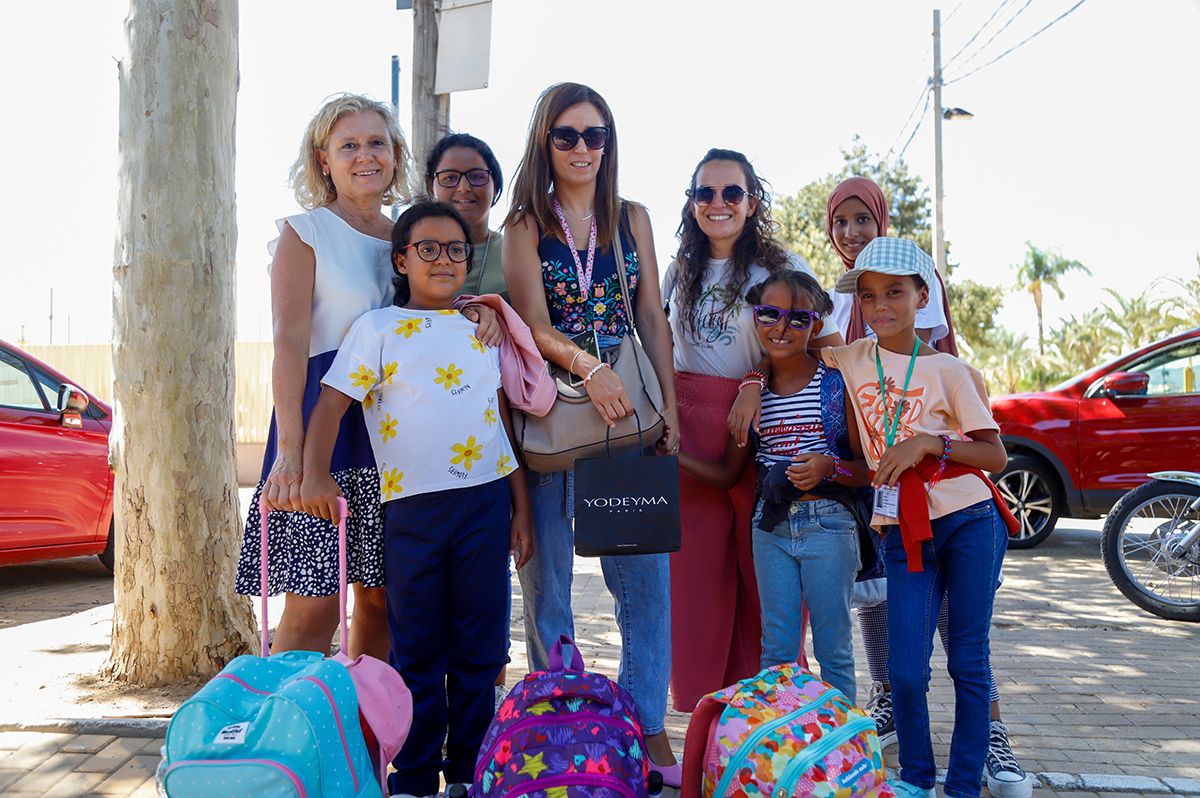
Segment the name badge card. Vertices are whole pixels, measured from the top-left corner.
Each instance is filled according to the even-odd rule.
[[[873,510],[876,514],[893,518],[898,518],[899,514],[899,491],[897,487],[882,486],[875,489],[874,494]]]

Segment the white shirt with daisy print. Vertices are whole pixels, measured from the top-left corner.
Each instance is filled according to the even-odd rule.
[[[500,387],[499,350],[486,347],[475,338],[476,326],[455,310],[423,311],[392,306],[365,313],[351,326],[322,382],[362,403],[380,479],[383,502],[431,492],[483,484],[506,476],[516,469],[516,459],[500,418],[497,393]]]

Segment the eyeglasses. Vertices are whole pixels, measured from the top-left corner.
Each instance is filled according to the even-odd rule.
[[[470,243],[462,241],[441,242],[430,240],[422,240],[408,245],[405,249],[415,248],[420,259],[426,262],[435,262],[444,250],[451,262],[462,263],[468,260],[473,247]]]
[[[706,206],[712,203],[716,196],[717,188],[712,186],[699,186],[686,192],[695,204],[699,206]],[[720,189],[722,199],[726,205],[738,205],[747,194],[747,190],[737,184],[730,184]]]
[[[551,128],[548,133],[552,146],[561,151],[569,151],[575,148],[580,138],[582,138],[587,148],[593,150],[603,149],[607,142],[609,134],[609,128],[605,126],[594,126],[581,131],[568,127],[561,127]]]
[[[465,171],[446,169],[435,172],[434,177],[438,185],[447,188],[456,188],[464,176],[472,187],[483,187],[491,180],[491,171],[486,168],[475,168]]]
[[[782,317],[786,316],[788,326],[794,329],[801,330],[807,329],[816,321],[821,320],[821,314],[814,311],[802,309],[785,309],[770,305],[754,305],[754,322],[760,327],[774,327]]]

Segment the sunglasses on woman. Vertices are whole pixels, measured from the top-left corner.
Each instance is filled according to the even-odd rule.
[[[716,196],[717,189],[712,186],[698,186],[686,193],[697,206],[706,206],[712,203]],[[736,205],[740,203],[748,192],[740,185],[732,184],[720,189],[722,199],[726,205]]]
[[[467,180],[468,184],[474,187],[484,187],[491,178],[491,171],[486,168],[474,168],[464,172],[459,170],[445,169],[435,172],[434,177],[438,185],[447,188],[456,188],[464,176]]]
[[[788,326],[793,329],[800,330],[808,329],[816,321],[821,320],[821,314],[814,311],[802,309],[785,309],[770,305],[754,305],[754,322],[760,327],[768,328],[776,325],[781,317],[786,317]]]
[[[552,146],[561,151],[569,151],[575,148],[580,138],[582,138],[587,148],[593,150],[598,150],[605,147],[609,134],[609,128],[604,126],[594,126],[581,131],[568,127],[561,127],[551,128],[548,133]]]
[[[462,263],[467,260],[473,247],[469,242],[460,241],[440,242],[432,240],[423,240],[409,244],[406,248],[415,248],[419,258],[426,262],[435,262],[439,257],[444,249],[448,258],[454,263]]]

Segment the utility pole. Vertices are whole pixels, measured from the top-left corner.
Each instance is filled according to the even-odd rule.
[[[399,127],[399,82],[401,69],[398,55],[391,55],[391,96],[392,112]],[[390,215],[394,223],[398,218],[400,205],[398,202],[394,202],[391,207]]]
[[[943,112],[941,95],[943,79],[941,62],[940,31],[940,9],[933,9],[933,75],[932,79],[933,99],[934,144],[935,150],[934,177],[935,188],[934,201],[934,238],[933,243],[935,264],[939,273],[944,277],[946,268],[946,255],[944,233],[943,198],[942,133]]]
[[[438,50],[438,26],[439,0],[412,0],[414,30],[412,120],[413,134],[412,148],[415,163],[420,164],[434,145],[448,130],[450,94],[435,94]]]

